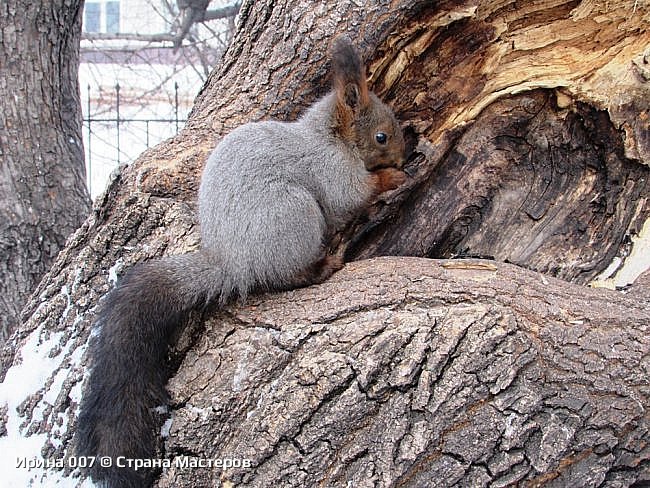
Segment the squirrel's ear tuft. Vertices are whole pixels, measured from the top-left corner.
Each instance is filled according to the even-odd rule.
[[[338,97],[339,103],[343,104],[354,112],[357,112],[361,107],[366,106],[370,103],[367,84],[364,67],[361,58],[349,39],[345,37],[338,37],[334,43],[331,52],[332,69],[333,73],[334,87]]]

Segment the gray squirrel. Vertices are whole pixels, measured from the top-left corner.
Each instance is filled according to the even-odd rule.
[[[344,265],[341,256],[327,254],[331,237],[364,210],[376,195],[404,183],[405,145],[401,129],[390,108],[369,91],[361,58],[348,39],[337,38],[331,52],[333,90],[293,122],[264,121],[242,125],[224,137],[209,157],[202,178],[198,198],[202,246],[197,252],[150,261],[133,267],[101,303],[95,320],[100,329],[91,345],[92,368],[81,403],[75,442],[77,455],[112,458],[112,466],[103,468],[97,461],[89,471],[92,478],[107,487],[141,487],[152,483],[152,472],[116,466],[117,458],[146,459],[154,457],[158,443],[159,407],[167,404],[166,384],[171,372],[166,360],[169,345],[190,311],[212,304],[219,306],[257,291],[292,289],[322,282]]]

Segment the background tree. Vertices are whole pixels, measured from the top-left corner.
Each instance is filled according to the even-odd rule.
[[[649,371],[650,273],[642,274],[625,293],[582,286],[626,253],[648,215],[648,99],[648,6],[643,2],[540,1],[535,3],[407,0],[386,4],[288,1],[244,3],[234,43],[199,95],[185,131],[145,154],[118,177],[42,283],[28,310],[30,317],[5,353],[3,389],[32,372],[38,387],[6,400],[5,442],[40,446],[44,455],[61,458],[72,435],[83,375],[92,308],[121,270],[152,256],[189,251],[199,245],[193,204],[202,163],[218,138],[245,121],[269,117],[291,119],[327,89],[325,52],[335,34],[346,33],[362,48],[373,88],[396,109],[415,150],[406,167],[412,176],[407,185],[379,201],[368,218],[344,234],[353,237],[348,258],[373,258],[352,263],[321,286],[260,297],[193,320],[170,357],[178,371],[170,383],[173,421],[164,425],[166,458],[248,458],[252,464],[245,469],[170,469],[161,474],[159,486],[317,486],[512,486],[641,486],[650,479]],[[22,361],[31,347],[31,361],[42,358],[50,374],[44,383]],[[460,254],[492,256],[497,260],[430,260]],[[376,258],[385,253],[420,257]]]
[[[43,2],[8,0],[0,5],[0,34],[3,40],[0,51],[0,342],[18,324],[20,311],[26,299],[45,272],[49,268],[68,237],[87,216],[90,203],[85,184],[84,154],[81,133],[81,111],[77,78],[82,1],[51,0]]]
[[[182,15],[177,32],[175,35],[174,43],[176,47],[180,46],[194,24],[206,22],[206,21],[227,18],[233,20],[240,8],[242,2],[235,2],[231,5],[219,8],[208,10],[210,0],[177,0],[176,3]]]

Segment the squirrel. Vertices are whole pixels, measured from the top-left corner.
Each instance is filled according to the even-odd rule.
[[[171,342],[190,311],[211,305],[220,306],[254,292],[292,289],[322,282],[343,266],[342,256],[329,254],[328,245],[335,232],[358,216],[378,194],[399,186],[407,179],[401,168],[406,160],[403,133],[391,109],[369,90],[361,57],[347,38],[337,38],[331,51],[332,90],[309,108],[296,122],[264,121],[241,125],[223,138],[206,161],[198,194],[198,211],[202,243],[199,251],[183,255],[166,257],[134,266],[101,302],[94,322],[99,331],[89,345],[92,367],[82,399],[76,430],[76,452],[79,456],[112,457],[112,467],[94,466],[88,471],[92,479],[108,487],[142,487],[153,482],[151,472],[116,466],[117,457],[151,459],[156,453],[159,408],[167,404],[166,382],[171,374],[165,360]]]

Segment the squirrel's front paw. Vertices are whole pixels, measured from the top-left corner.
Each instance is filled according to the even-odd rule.
[[[397,188],[405,182],[407,178],[406,173],[395,168],[383,168],[373,172],[373,176],[376,192],[380,193]]]

